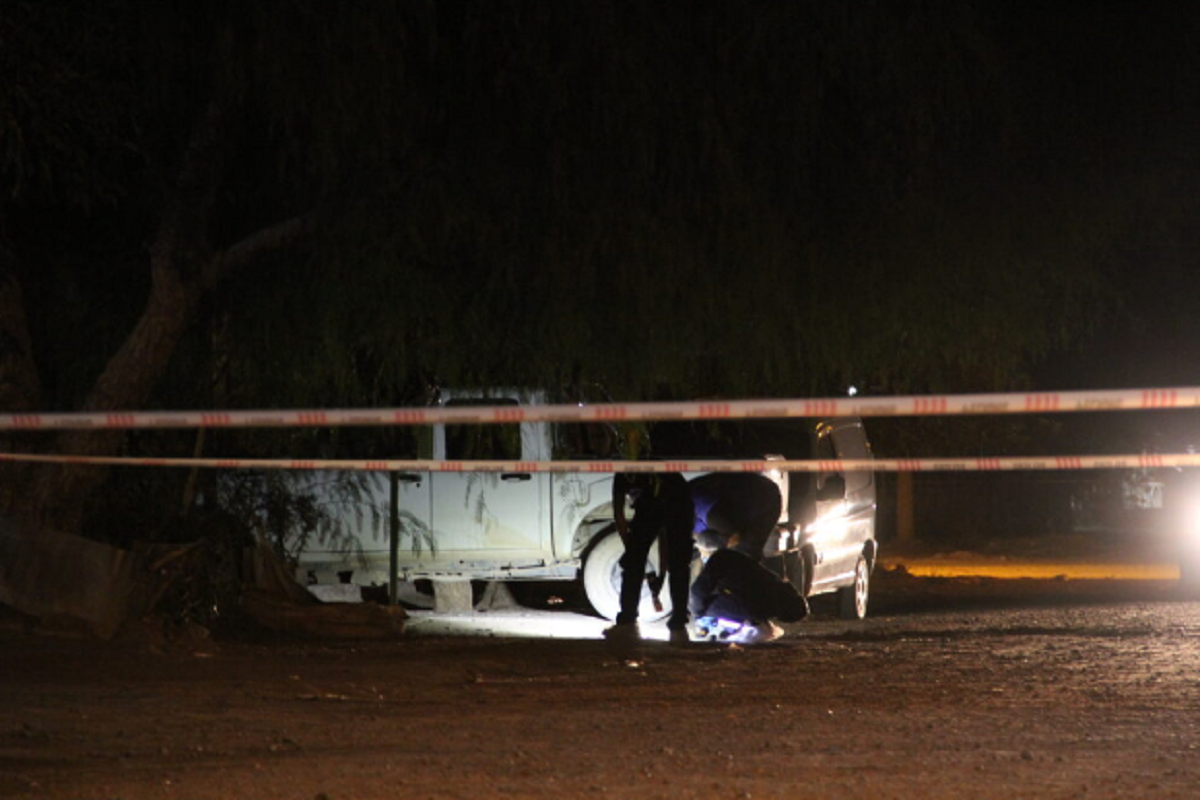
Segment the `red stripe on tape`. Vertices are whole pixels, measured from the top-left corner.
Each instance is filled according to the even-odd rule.
[[[918,415],[935,414],[944,414],[948,407],[948,398],[941,396],[936,396],[932,397],[918,397],[913,399],[913,413]]]
[[[1146,390],[1142,392],[1142,405],[1146,408],[1172,408],[1176,406],[1178,402],[1178,393],[1174,390]]]
[[[206,413],[201,415],[201,425],[208,427],[212,427],[227,426],[231,424],[231,415],[227,413]]]
[[[804,416],[837,416],[838,410],[838,404],[834,401],[804,401]]]
[[[731,412],[731,408],[729,404],[725,403],[700,403],[698,412],[701,419],[728,418]]]
[[[1025,396],[1025,410],[1037,412],[1040,411],[1055,411],[1059,409],[1061,401],[1060,395],[1056,394],[1032,394]]]

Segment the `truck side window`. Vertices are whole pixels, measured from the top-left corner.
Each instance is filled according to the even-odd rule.
[[[834,447],[833,436],[828,433],[823,432],[818,436],[815,451],[814,458],[821,460],[836,460],[838,455]]]
[[[819,460],[834,460],[838,458],[834,445],[831,427],[822,424],[819,428],[814,447],[813,458]],[[818,491],[824,484],[826,476],[841,474],[833,471],[833,473],[815,473],[812,477],[812,486]]]
[[[446,458],[454,460],[519,460],[521,456],[520,424],[462,424],[464,425],[445,425]],[[446,406],[518,405],[517,400],[510,398],[464,398],[447,401]]]

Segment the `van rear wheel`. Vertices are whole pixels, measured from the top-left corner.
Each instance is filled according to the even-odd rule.
[[[869,594],[869,570],[865,557],[860,555],[856,561],[853,584],[837,589],[839,612],[839,616],[844,619],[862,620],[866,615]]]
[[[801,596],[807,598],[811,590],[811,584],[813,571],[808,555],[800,551],[790,551],[784,554],[784,564],[787,580]]]

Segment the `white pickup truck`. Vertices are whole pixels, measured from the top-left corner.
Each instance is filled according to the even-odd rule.
[[[427,472],[398,472],[399,541],[396,577],[401,581],[432,580],[435,591],[468,581],[582,580],[586,597],[598,614],[613,619],[618,611],[621,544],[613,526],[610,473],[478,472]],[[806,595],[839,591],[843,616],[861,618],[866,612],[868,578],[876,558],[874,477],[871,472],[773,474],[786,500],[778,528],[766,551],[769,560]],[[604,424],[526,422],[482,425],[433,425],[421,457],[448,460],[611,460],[615,444],[612,429]],[[352,527],[353,539],[310,544],[298,557],[298,573],[313,584],[349,581],[363,586],[389,583],[391,551],[387,528]],[[871,458],[861,421],[854,419],[788,420],[788,425],[804,426],[810,451],[794,458]],[[517,392],[492,392],[488,396],[453,394],[440,401],[448,405],[516,405],[540,398]],[[645,620],[669,613],[669,600],[663,593],[664,611],[655,614],[647,593],[643,610]],[[377,486],[375,503],[386,508],[390,488],[385,480]],[[651,551],[652,569],[657,569],[657,552]]]

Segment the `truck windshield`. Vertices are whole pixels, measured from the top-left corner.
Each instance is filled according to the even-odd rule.
[[[601,423],[562,423],[555,427],[556,443],[556,458],[572,459],[613,458],[617,449],[616,444],[617,438],[615,430],[609,425]]]

